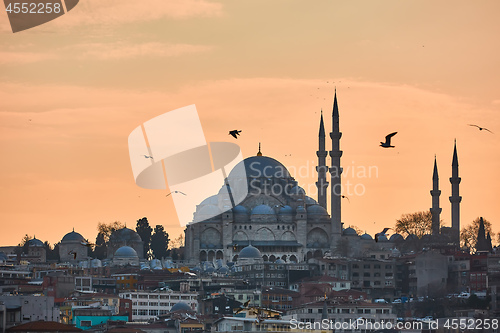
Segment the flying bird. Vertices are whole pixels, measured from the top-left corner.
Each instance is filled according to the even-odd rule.
[[[480,131],[485,130],[493,134],[495,134],[488,129],[483,127],[481,127],[479,126],[474,124],[467,124],[470,126],[477,127]]]
[[[341,198],[347,199],[350,204],[350,201],[348,197],[344,195],[341,195]]]
[[[180,191],[175,190],[177,191],[175,191],[171,192],[166,195],[166,197],[167,197],[174,193],[178,193],[184,195],[184,196],[188,195]]]
[[[395,134],[396,136],[397,132],[393,132],[393,133],[387,135],[385,138],[386,141],[384,142],[379,142],[381,143],[380,146],[384,148],[393,148],[396,146],[392,146],[391,143],[391,139]]]
[[[375,237],[375,241],[378,242],[380,236],[385,236],[387,231],[392,228],[384,228],[382,232],[376,234]]]
[[[88,241],[83,240],[79,243],[82,245],[89,247],[93,246],[94,244],[88,242]]]
[[[243,132],[240,130],[231,130],[233,131],[229,131],[228,135],[232,135],[233,137],[237,139],[240,134],[239,133]]]
[[[145,158],[149,158],[153,159],[153,157],[149,155],[141,155],[144,156]]]
[[[73,251],[71,251],[67,254],[73,255],[73,259],[76,260],[77,254],[77,252]]]

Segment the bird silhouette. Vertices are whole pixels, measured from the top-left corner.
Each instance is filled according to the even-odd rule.
[[[350,201],[348,197],[344,195],[341,195],[341,198],[347,199],[350,204]]]
[[[73,251],[71,251],[67,254],[73,255],[73,259],[75,260],[77,256],[77,252]]]
[[[382,232],[375,234],[375,241],[378,242],[380,236],[385,236],[387,231],[392,228],[384,228]]]
[[[391,143],[391,139],[395,134],[396,136],[397,132],[393,132],[393,133],[387,135],[385,138],[386,141],[384,142],[379,142],[381,143],[380,146],[384,148],[393,148],[396,146],[392,146]]]
[[[494,134],[493,132],[486,128],[478,126],[479,125],[471,124],[467,124],[470,126],[477,127],[480,131],[485,130],[493,134]]]
[[[175,191],[171,192],[166,195],[166,197],[170,196],[171,194],[178,193],[184,195],[184,196],[188,195],[180,191],[175,190],[177,191]]]
[[[233,131],[229,131],[228,135],[232,135],[233,137],[237,139],[240,134],[239,133],[243,132],[240,130],[231,130]]]
[[[153,157],[149,155],[141,155],[144,156],[145,158],[149,158],[153,159]]]
[[[82,245],[87,246],[85,247],[90,247],[94,245],[94,244],[87,242],[89,241],[83,240],[79,243]]]

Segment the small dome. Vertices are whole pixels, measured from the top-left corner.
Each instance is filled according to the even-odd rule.
[[[171,312],[181,311],[186,312],[191,312],[193,311],[189,305],[184,302],[179,302],[172,306],[172,307],[170,311]]]
[[[128,246],[122,246],[124,247],[120,247],[114,254],[114,257],[117,258],[133,258],[138,257],[137,252],[132,248]]]
[[[285,261],[282,259],[280,258],[276,260],[275,263],[278,264],[285,264]]]
[[[411,240],[418,240],[418,237],[417,236],[413,234],[409,234],[406,238],[406,241]]]
[[[306,213],[306,209],[302,206],[301,205],[297,207],[296,212],[297,213]]]
[[[293,211],[292,207],[291,207],[287,205],[286,205],[282,207],[281,207],[279,211],[279,214],[285,215],[286,214],[292,214],[293,212]]]
[[[254,214],[261,215],[275,215],[275,213],[273,209],[269,206],[264,204],[260,205],[259,205],[252,209],[251,214],[254,215]]]
[[[225,266],[224,266],[222,268],[221,266],[218,270],[218,273],[223,274],[228,274],[229,272],[229,268]]]
[[[128,242],[126,241],[142,242],[141,238],[137,232],[131,229],[124,227],[124,228],[113,231],[110,237],[110,241],[111,243],[118,242],[124,242],[122,241]]]
[[[366,233],[360,236],[360,238],[364,240],[373,240],[372,236]]]
[[[396,233],[392,235],[391,236],[389,239],[390,242],[397,242],[404,241],[403,235],[402,237],[400,234]]]
[[[356,236],[358,235],[355,229],[354,229],[350,227],[348,228],[343,231],[343,235],[348,236]]]
[[[246,214],[244,215],[248,214],[248,213],[247,209],[243,206],[239,205],[236,205],[233,209],[233,213],[236,214]]]
[[[100,260],[96,258],[97,259],[92,259],[91,262],[91,267],[95,267],[94,268],[98,267],[102,267],[102,263],[101,260]]]
[[[328,215],[328,212],[321,206],[316,204],[308,207],[307,210],[308,215],[319,215],[323,216]]]
[[[249,245],[247,246],[241,250],[238,256],[238,259],[258,259],[262,258],[261,252],[255,247],[251,245]]]
[[[386,235],[382,234],[383,235],[379,235],[378,238],[378,242],[388,242],[388,239]]]
[[[82,235],[78,233],[73,230],[72,232],[68,233],[62,238],[61,242],[74,241],[83,241],[85,240],[83,236]]]
[[[43,247],[44,245],[42,241],[38,239],[34,238],[28,241],[28,246],[31,247]]]

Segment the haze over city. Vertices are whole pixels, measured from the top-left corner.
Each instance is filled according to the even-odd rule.
[[[401,214],[427,210],[431,207],[432,172],[435,154],[439,169],[443,226],[450,226],[451,165],[454,142],[456,138],[460,170],[461,218],[462,228],[480,215],[492,222],[494,232],[500,232],[499,189],[500,98],[498,87],[500,82],[498,2],[434,1],[403,2],[397,1],[216,1],[200,0],[135,2],[130,0],[86,0],[65,16],[36,28],[13,34],[5,17],[0,20],[0,150],[3,156],[0,168],[2,230],[0,244],[17,245],[26,233],[54,244],[73,228],[90,240],[95,240],[98,222],[122,221],[134,229],[137,220],[146,216],[152,225],[163,224],[172,239],[183,233],[168,190],[145,190],[134,184],[126,139],[133,129],[153,117],[187,105],[196,104],[207,142],[228,141],[240,144],[244,158],[257,154],[259,141],[262,153],[283,163],[309,195],[316,199],[318,129],[322,109],[327,133],[331,130],[333,96],[336,88],[340,115],[343,183],[353,185],[344,189],[350,200],[342,202],[342,222],[373,234],[385,227],[392,227]],[[378,147],[387,134],[397,131],[391,150]],[[237,140],[228,135],[228,130],[242,130]],[[490,129],[493,134],[468,125],[473,123]]]

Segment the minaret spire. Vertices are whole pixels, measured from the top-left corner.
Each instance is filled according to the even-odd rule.
[[[328,154],[325,148],[325,132],[322,111],[321,109],[321,114],[319,130],[319,147],[316,153],[318,157],[318,166],[315,168],[318,173],[318,180],[316,184],[318,191],[318,204],[327,210],[327,186],[328,188],[327,176],[326,176],[328,169],[326,165],[326,158]]]
[[[259,141],[259,149],[257,155],[258,156],[262,156],[261,149],[261,144]]]
[[[331,177],[331,216],[332,234],[331,245],[332,249],[337,246],[337,242],[340,238],[342,230],[341,217],[341,197],[342,193],[341,177],[342,169],[340,165],[340,160],[343,152],[340,149],[340,141],[342,134],[339,128],[339,115],[336,91],[335,91],[332,118],[332,132],[329,134],[332,141],[332,150],[330,151],[331,163],[330,171]]]
[[[437,163],[436,155],[435,157],[433,175],[433,188],[430,192],[432,199],[432,208],[430,209],[432,216],[432,234],[437,236],[440,232],[440,214],[442,210],[439,206],[439,197],[441,193],[439,189],[439,181]]]
[[[459,176],[459,170],[458,157],[456,145],[456,140],[455,138],[454,150],[452,164],[452,176],[450,179],[452,190],[452,194],[449,198],[451,205],[452,234],[453,240],[459,247],[460,241],[460,203],[462,198],[459,194],[459,186],[461,179]]]

